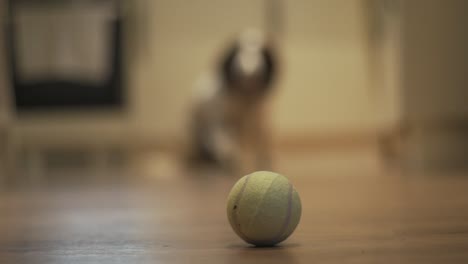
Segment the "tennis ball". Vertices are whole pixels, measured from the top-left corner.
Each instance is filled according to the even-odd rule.
[[[299,195],[287,178],[277,173],[266,171],[258,171],[243,177],[234,185],[229,195],[227,205],[227,213],[229,221],[233,229],[238,236],[248,243],[258,246],[271,246],[281,242],[290,236],[298,224],[301,216],[301,203]]]

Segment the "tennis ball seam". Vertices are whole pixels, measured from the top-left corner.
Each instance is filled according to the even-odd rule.
[[[268,187],[264,192],[261,197],[260,201],[262,201],[260,205],[259,203],[256,207],[255,212],[251,218],[246,228],[249,229],[255,220],[258,214],[259,208],[261,208],[264,201],[264,199],[265,195],[269,192],[273,184],[278,178],[278,175],[280,174],[276,174],[275,178],[272,179]]]
[[[291,183],[287,183],[289,184],[288,197],[288,204],[287,209],[285,222],[284,222],[282,227],[278,233],[273,239],[273,240],[277,240],[282,236],[284,235],[284,232],[286,232],[287,228],[288,227],[291,220],[292,204],[292,191],[293,187]]]
[[[278,241],[275,243],[279,243],[285,239],[287,237],[282,237],[286,231],[291,220],[292,212],[292,199],[293,187],[291,183],[288,183],[289,187],[288,194],[288,204],[286,214],[286,218],[280,230],[277,235],[273,236],[271,239],[263,240],[249,240],[250,242],[248,243],[252,243],[258,245],[269,245],[271,240],[272,241]]]

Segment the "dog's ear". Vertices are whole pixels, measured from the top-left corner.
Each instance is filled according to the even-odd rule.
[[[273,50],[272,49],[268,47],[264,47],[262,50],[263,58],[264,62],[263,77],[265,86],[270,86],[273,82],[275,78],[276,72],[276,63]]]
[[[239,49],[238,44],[233,44],[227,51],[224,56],[223,56],[220,64],[218,68],[219,69],[219,73],[223,81],[229,84],[231,84],[235,82],[235,77],[236,79],[234,67],[235,62],[235,58],[237,54]]]

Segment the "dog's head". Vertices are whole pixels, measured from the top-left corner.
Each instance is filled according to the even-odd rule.
[[[243,33],[228,50],[222,59],[219,68],[221,77],[226,85],[225,86],[230,93],[255,97],[262,95],[271,89],[276,73],[276,64],[273,49],[260,32],[250,30]]]

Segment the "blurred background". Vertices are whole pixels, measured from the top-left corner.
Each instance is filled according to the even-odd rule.
[[[467,167],[468,133],[468,74],[468,35],[466,31],[468,2],[463,0],[354,0],[350,1],[336,0],[204,0],[64,1],[2,0],[0,7],[0,178],[4,182],[26,179],[33,181],[55,174],[104,175],[173,175],[180,173],[189,132],[187,127],[194,81],[206,70],[212,68],[220,53],[241,30],[254,27],[269,33],[277,46],[281,72],[270,100],[271,128],[275,169],[294,171],[297,162],[320,171],[356,168],[363,170],[443,171],[461,170]]]

